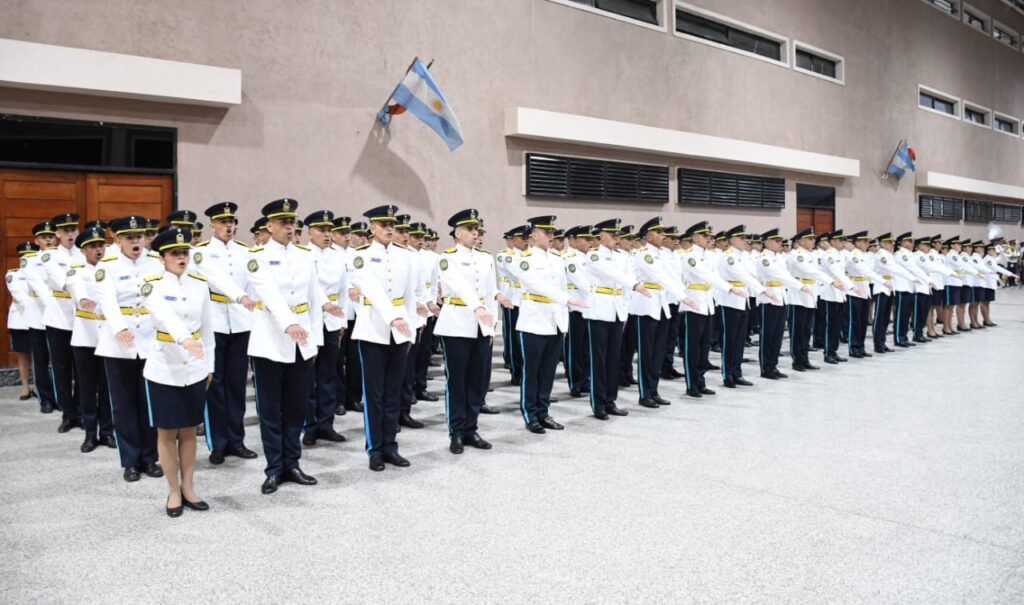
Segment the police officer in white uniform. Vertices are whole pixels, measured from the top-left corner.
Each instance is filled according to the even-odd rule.
[[[817,307],[818,283],[831,283],[831,277],[823,272],[820,268],[812,247],[815,235],[812,228],[807,228],[795,234],[792,240],[792,250],[788,253],[787,266],[790,273],[803,284],[811,287],[812,293],[789,291],[792,296],[790,307],[790,355],[793,369],[800,372],[821,369],[809,362],[809,353],[812,325]]]
[[[33,226],[34,242],[39,251],[23,254],[19,260],[19,272],[28,283],[30,295],[35,311],[32,315],[35,321],[29,327],[34,376],[42,413],[52,413],[55,407],[59,407],[58,395],[55,388],[54,374],[50,366],[51,361],[44,318],[46,310],[53,304],[52,290],[49,286],[45,269],[41,257],[56,246],[56,231],[51,221],[44,221]]]
[[[212,325],[216,348],[206,353],[214,359],[213,378],[207,391],[207,411],[205,421],[205,433],[210,462],[215,465],[223,464],[227,455],[251,460],[258,455],[244,445],[244,419],[246,408],[246,385],[248,373],[248,344],[256,305],[247,292],[247,274],[248,246],[235,238],[237,231],[237,204],[231,201],[214,204],[204,212],[210,218],[213,235],[208,241],[197,243],[192,253],[192,270],[206,278],[212,307]]]
[[[42,326],[38,308],[27,279],[22,269],[19,267],[7,270],[6,282],[12,298],[12,302],[8,312],[8,321],[7,325],[12,352],[17,353],[19,374],[22,390],[19,400],[24,401],[39,395],[31,388],[29,376],[32,362],[32,353],[30,328]],[[38,251],[38,246],[34,242],[24,241],[15,246],[20,260],[28,255],[35,255]]]
[[[792,294],[787,295],[787,291],[810,295],[814,294],[811,285],[802,283],[790,273],[786,266],[786,259],[781,253],[781,236],[778,229],[772,229],[762,234],[764,249],[757,257],[755,263],[757,277],[768,292],[772,292],[777,300],[772,300],[763,293],[757,297],[760,317],[759,348],[760,377],[773,380],[788,377],[778,370],[778,361],[785,329],[787,310],[786,304],[792,299]]]
[[[132,215],[110,221],[119,245],[117,253],[103,257],[95,274],[98,303],[104,315],[95,355],[104,359],[113,414],[115,437],[125,480],[131,482],[140,479],[140,471],[151,477],[162,477],[163,472],[157,463],[156,432],[149,424],[143,372],[146,357],[150,351],[148,344],[155,335],[142,292],[145,277],[159,274],[162,267],[144,252],[143,241],[147,221],[143,217]]]
[[[322,339],[323,312],[341,315],[341,308],[334,302],[328,300],[317,280],[313,256],[308,247],[293,243],[298,203],[295,199],[283,198],[266,204],[262,210],[270,237],[264,246],[252,247],[247,265],[249,284],[258,300],[247,351],[252,361],[262,441],[267,462],[261,493],[268,494],[276,492],[281,482],[288,481],[303,485],[314,485],[318,482],[299,467],[301,452],[300,436],[308,407],[308,386],[312,379],[312,360]]]
[[[408,250],[392,243],[395,227],[397,206],[383,205],[364,212],[369,221],[372,241],[356,249],[353,254],[351,283],[360,293],[361,301],[352,337],[358,343],[364,396],[364,425],[369,466],[372,471],[383,471],[386,463],[406,468],[411,463],[399,454],[396,437],[402,405],[401,394],[410,344],[415,337],[416,316],[426,316],[426,307],[417,301],[422,280],[415,255]]]
[[[481,449],[491,449],[491,444],[483,439],[478,433],[478,417],[486,395],[487,377],[481,369],[485,365],[491,350],[490,342],[494,334],[495,317],[489,306],[499,297],[493,256],[476,249],[480,216],[474,208],[457,212],[448,220],[456,245],[445,250],[438,262],[438,277],[444,298],[434,331],[440,337],[444,356],[446,381],[445,410],[450,441],[449,450],[454,454],[462,454],[465,445]]]
[[[96,356],[100,328],[104,320],[103,309],[99,306],[95,277],[100,259],[104,256],[106,243],[103,231],[97,228],[83,230],[76,239],[75,245],[82,252],[85,262],[81,264],[73,264],[67,275],[66,287],[75,306],[71,344],[77,373],[77,391],[79,407],[81,411],[85,438],[80,448],[83,453],[91,452],[101,443],[112,448],[117,447],[114,439],[108,386],[102,360]]]
[[[864,358],[873,356],[865,348],[868,312],[868,302],[870,298],[869,284],[881,282],[882,287],[888,288],[892,287],[892,282],[873,270],[867,254],[869,237],[867,231],[861,231],[850,235],[847,239],[852,240],[854,248],[846,254],[846,273],[857,287],[849,292],[847,301],[848,309],[848,353],[851,358]]]

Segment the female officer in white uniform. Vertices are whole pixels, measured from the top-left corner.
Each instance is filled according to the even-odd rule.
[[[155,236],[152,247],[159,255],[165,269],[163,273],[145,278],[141,289],[155,332],[150,341],[142,345],[149,349],[144,369],[149,425],[157,430],[157,448],[169,489],[166,511],[170,517],[179,517],[185,506],[203,512],[210,507],[198,497],[192,484],[196,457],[196,426],[204,420],[206,388],[213,375],[215,342],[210,294],[206,279],[195,273],[187,273],[192,236],[191,230],[173,227]]]

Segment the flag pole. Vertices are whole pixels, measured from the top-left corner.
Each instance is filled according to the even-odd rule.
[[[399,83],[395,87],[383,104],[383,106],[387,106],[390,101],[400,85],[402,80],[400,79]],[[417,55],[410,63],[406,70],[403,74],[403,79],[406,74],[410,71],[415,64],[418,59]]]
[[[887,180],[890,174],[888,171],[891,166],[894,159],[905,141],[905,139],[901,139],[898,143],[896,148],[892,154],[889,161],[886,166],[881,177],[883,180]]]

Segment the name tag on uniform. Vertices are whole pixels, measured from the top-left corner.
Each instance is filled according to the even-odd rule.
[[[121,275],[123,276],[119,276],[119,280],[127,280],[131,278],[131,276],[129,275]]]
[[[467,267],[473,265],[469,262],[463,262],[462,265]]]
[[[370,261],[374,263],[378,263],[382,262],[382,260],[381,258],[371,257]]]
[[[176,301],[178,297],[174,296],[166,295],[163,297],[168,301]]]
[[[278,260],[270,260],[269,263],[271,265],[280,265],[280,261]]]

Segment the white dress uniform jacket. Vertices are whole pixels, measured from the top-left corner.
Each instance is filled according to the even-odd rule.
[[[551,251],[546,251],[536,247],[532,247],[520,254],[514,261],[513,277],[522,285],[522,297],[516,330],[539,335],[553,335],[568,331],[568,311],[566,307],[568,301],[571,297],[568,293],[563,260]]]
[[[961,257],[960,253],[950,248],[943,256],[942,259],[946,267],[954,273],[946,277],[946,285],[953,287],[960,287],[964,286],[963,273],[965,269],[961,262]]]
[[[813,293],[809,294],[796,290],[789,290],[790,304],[806,307],[812,309],[816,308],[819,289],[819,283],[829,284],[833,279],[820,269],[817,258],[813,251],[795,247],[788,255],[787,262],[787,267],[790,273],[804,285],[810,285]]]
[[[166,271],[163,275],[148,278],[142,287],[142,293],[145,298],[155,332],[150,341],[141,346],[149,348],[143,373],[146,379],[159,384],[182,387],[191,385],[204,380],[214,371],[215,351],[215,334],[212,323],[214,302],[210,300],[210,293],[206,279],[195,273],[184,273],[180,276]],[[204,359],[197,359],[181,345],[188,338],[200,341],[203,348]]]
[[[738,296],[730,292],[723,292],[718,298],[720,305],[740,310],[747,310],[748,298],[753,295],[759,295],[764,292],[765,288],[756,277],[748,271],[744,256],[736,249],[730,246],[724,250],[719,259],[718,270],[719,275],[732,287],[737,287],[746,290],[746,295]]]
[[[481,334],[485,337],[494,336],[494,326],[487,326],[480,322],[474,313],[479,306],[491,311],[491,304],[498,293],[494,259],[490,254],[458,244],[444,251],[437,263],[437,273],[441,288],[445,295],[442,308],[434,329],[435,335],[452,337],[475,338]]]
[[[347,299],[348,281],[346,258],[342,251],[332,246],[321,248],[315,245],[309,246],[314,261],[319,285],[328,300],[342,306],[342,299]],[[334,332],[346,327],[347,317],[337,317],[328,313],[323,315],[323,322],[326,330]]]
[[[896,264],[914,276],[920,283],[910,283],[910,290],[902,290],[899,284],[895,284],[897,291],[901,291],[923,293],[930,293],[930,278],[920,267],[917,262],[912,251],[904,248],[899,248],[892,254]]]
[[[846,273],[858,288],[860,293],[851,289],[849,295],[863,299],[869,299],[871,295],[868,285],[872,282],[882,282],[886,281],[883,277],[872,269],[869,257],[859,249],[850,250],[846,257]]]
[[[162,274],[164,268],[150,256],[143,254],[133,261],[119,251],[116,255],[104,257],[98,264],[95,274],[96,290],[105,319],[99,331],[99,341],[96,348],[96,356],[126,359],[145,358],[149,352],[148,342],[153,338],[153,326],[141,290],[145,277]],[[130,330],[134,337],[134,346],[130,348],[121,347],[114,337],[124,329]]]
[[[587,267],[588,262],[586,254],[574,249],[564,251],[562,257],[566,272],[567,286],[570,295],[590,303],[591,297],[591,283]],[[578,309],[584,318],[589,318],[589,308]]]
[[[648,245],[637,249],[633,254],[635,271],[644,287],[652,293],[650,298],[639,295],[633,296],[630,301],[630,315],[647,316],[656,320],[660,319],[663,312],[665,317],[670,317],[669,299],[666,293],[680,300],[686,298],[686,291],[681,280],[681,275],[669,273],[675,264],[662,258],[660,248]]]
[[[721,277],[715,269],[713,263],[718,259],[718,255],[714,255],[703,247],[695,245],[681,255],[681,276],[686,288],[687,296],[696,303],[697,310],[683,304],[680,309],[686,312],[710,315],[714,313],[715,302],[718,297],[728,294],[732,286]]]
[[[71,345],[77,347],[96,348],[99,342],[100,332],[104,322],[103,308],[100,302],[95,276],[98,266],[86,263],[82,265],[75,265],[68,271],[67,289],[76,308],[72,332]],[[80,308],[81,302],[87,299],[96,303],[96,310],[89,312]]]
[[[31,292],[27,281],[18,269],[8,269],[6,276],[6,282],[8,290],[13,298],[8,313],[7,325],[8,329],[21,329],[40,328],[41,324],[38,315],[38,310],[31,296]]]
[[[790,303],[794,298],[794,293],[803,294],[800,290],[804,285],[801,281],[793,276],[786,267],[786,257],[765,248],[755,261],[757,277],[765,288],[765,292],[758,295],[757,300],[759,304],[770,304],[778,306],[783,306]],[[766,292],[773,292],[780,302],[773,302],[765,296]]]
[[[354,250],[352,283],[361,293],[361,305],[352,334],[352,339],[388,345],[393,337],[396,345],[412,341],[390,326],[397,319],[404,319],[412,331],[416,329],[416,304],[421,295],[423,280],[418,271],[419,265],[417,257],[409,250],[396,244],[385,246],[375,240]]]
[[[32,252],[23,256],[19,262],[19,272],[25,279],[28,284],[32,301],[38,317],[38,325],[33,325],[34,329],[45,329],[45,311],[53,302],[52,289],[49,287],[45,269],[41,259],[41,253]]]
[[[85,258],[75,246],[70,249],[61,246],[43,251],[40,257],[46,278],[47,286],[51,291],[52,296],[48,301],[44,312],[43,321],[45,325],[68,331],[72,330],[73,325],[74,307],[69,294],[66,289],[67,275],[73,264],[85,264]]]
[[[290,243],[282,245],[271,239],[264,246],[251,248],[247,266],[249,283],[259,303],[254,316],[248,347],[248,355],[282,363],[296,362],[295,352],[296,344],[285,331],[289,326],[298,324],[310,334],[304,346],[299,346],[299,352],[306,361],[315,356],[322,341],[323,307],[327,299],[317,280],[313,256],[308,248]]]
[[[216,238],[210,240],[198,244],[192,254],[192,263],[189,269],[206,278],[210,293],[210,299],[215,303],[212,312],[212,328],[216,333],[230,334],[250,331],[254,314],[238,303],[247,293],[248,282],[246,265],[249,255],[249,249],[245,244],[236,240],[232,240],[226,243]]]
[[[818,250],[818,256],[819,264],[822,270],[829,278],[825,282],[820,292],[821,299],[831,302],[845,302],[847,291],[851,293],[855,285],[850,279],[846,277],[845,264],[839,252],[834,247],[827,250]],[[846,292],[841,291],[834,285],[837,281],[845,287]],[[862,290],[866,290],[867,284],[858,287]]]
[[[584,311],[588,319],[610,322],[625,321],[628,315],[628,300],[626,294],[632,291],[638,282],[630,267],[627,255],[602,245],[589,253],[586,269],[589,276],[591,294],[587,300],[590,307]]]

